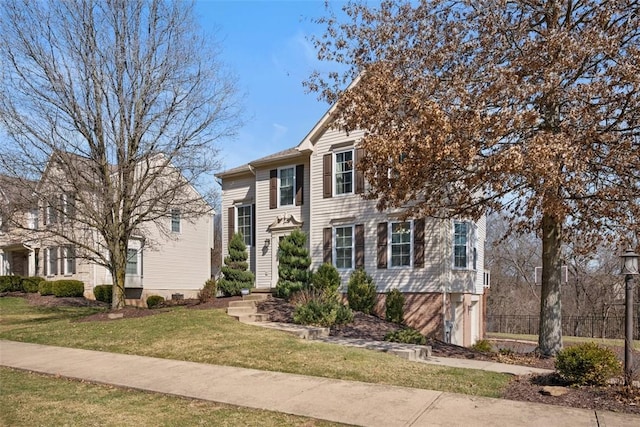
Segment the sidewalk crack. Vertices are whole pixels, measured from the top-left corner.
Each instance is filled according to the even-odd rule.
[[[427,406],[421,411],[420,411],[409,421],[405,425],[409,427],[414,425],[417,421],[419,419],[425,414],[429,412],[442,397],[444,394],[444,392],[440,392],[436,398]]]

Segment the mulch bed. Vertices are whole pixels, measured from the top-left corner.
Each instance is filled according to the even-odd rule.
[[[588,409],[640,414],[640,388],[631,389],[618,385],[602,387],[567,387],[556,374],[514,377],[502,395],[504,399],[541,403]],[[522,354],[511,344],[512,354],[504,355],[480,352],[475,350],[446,343],[430,337],[427,344],[431,346],[433,356],[464,358],[517,364],[550,369],[554,369],[554,358],[538,358],[534,353]],[[118,321],[108,314],[122,314],[121,318],[131,318],[149,316],[168,311],[173,305],[185,306],[189,309],[223,309],[228,307],[229,302],[242,299],[240,297],[215,298],[205,303],[201,303],[197,300],[167,301],[161,308],[151,309],[128,307],[113,311],[97,313],[77,320],[82,322],[97,321]],[[383,340],[385,333],[399,329],[399,326],[374,316],[356,312],[352,324],[332,328],[330,334],[336,336],[374,340]],[[91,306],[107,308],[107,304],[83,298],[58,298],[51,296],[42,296],[38,294],[4,293],[0,296],[18,296],[26,298],[29,304],[48,307],[63,306],[86,307]],[[258,304],[258,312],[270,314],[270,321],[291,323],[293,319],[294,306],[279,299],[274,298]],[[541,393],[543,386],[561,386],[566,393],[561,396],[549,396]],[[621,349],[615,349],[617,354],[622,354]],[[509,346],[508,342],[496,344]]]

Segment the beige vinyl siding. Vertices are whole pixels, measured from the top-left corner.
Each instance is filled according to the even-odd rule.
[[[477,244],[477,269],[475,281],[475,288],[473,293],[478,294],[484,294],[484,276],[485,256],[486,232],[487,225],[485,215],[476,222],[477,230],[476,229]]]
[[[229,207],[243,205],[250,205],[256,202],[255,191],[256,183],[254,174],[247,173],[242,175],[226,178],[222,182],[222,210],[220,213],[222,216],[222,259],[228,255],[228,244],[229,240],[228,227],[228,215]],[[256,232],[256,241],[253,246],[248,248],[249,261],[250,270],[256,273],[255,256],[255,244],[260,244]],[[234,217],[234,222],[237,227],[237,222]]]
[[[156,242],[152,246],[144,248],[142,258],[142,278],[143,288],[146,295],[154,294],[170,298],[172,293],[182,293],[187,297],[195,297],[206,281],[210,276],[210,235],[213,231],[213,220],[212,215],[205,215],[193,220],[181,219],[181,233],[162,234],[157,227],[150,226],[149,240]],[[171,216],[167,215],[166,222],[170,226]]]
[[[311,250],[313,265],[316,269],[323,261],[323,228],[335,226],[337,221],[344,224],[363,224],[365,229],[365,269],[373,278],[377,286],[378,292],[386,292],[396,288],[404,292],[437,292],[441,291],[440,280],[442,273],[442,259],[446,254],[443,249],[438,226],[433,220],[425,220],[425,268],[416,268],[412,267],[377,269],[377,223],[395,221],[395,216],[387,212],[380,213],[376,210],[375,201],[364,200],[360,195],[353,194],[334,196],[330,198],[323,198],[322,180],[323,166],[322,161],[323,155],[331,151],[331,146],[340,146],[334,151],[341,151],[349,147],[341,144],[350,141],[357,142],[362,135],[361,131],[348,134],[335,130],[327,130],[316,142],[314,152],[311,157]],[[345,286],[351,271],[342,272],[343,286]]]
[[[278,216],[287,215],[293,215],[296,220],[303,222],[302,231],[309,234],[309,211],[310,207],[309,174],[309,162],[307,156],[301,155],[297,160],[290,159],[269,165],[256,170],[256,210],[257,214],[256,223],[256,287],[261,288],[275,287],[278,276],[278,272],[273,263],[273,251],[277,251],[278,237],[287,233],[272,235],[269,226],[275,222]],[[303,201],[302,206],[291,205],[270,209],[269,204],[269,188],[270,170],[289,166],[293,167],[304,164]]]

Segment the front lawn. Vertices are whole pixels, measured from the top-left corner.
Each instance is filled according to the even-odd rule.
[[[178,307],[153,316],[97,322],[78,322],[79,315],[96,313],[94,308],[51,308],[31,307],[22,298],[0,297],[0,339],[139,355],[250,368],[365,382],[386,384],[493,397],[499,397],[510,379],[509,375],[483,371],[441,367],[412,362],[378,352],[302,340],[285,333],[239,323],[231,318],[222,310],[197,310]]]

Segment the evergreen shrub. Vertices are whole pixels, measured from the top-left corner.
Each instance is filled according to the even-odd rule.
[[[152,295],[148,297],[147,298],[146,302],[147,304],[148,309],[152,309],[159,306],[164,303],[165,299],[164,297],[157,295]]]
[[[51,282],[52,284],[51,290],[53,295],[57,297],[82,297],[84,293],[84,284],[82,281],[74,280],[68,280],[64,279],[62,280],[58,280]]]
[[[311,264],[311,260],[308,249],[306,247],[306,234],[299,230],[295,230],[290,234],[283,238],[280,242],[278,250],[278,272],[279,278],[276,287],[276,296],[282,298],[289,300],[294,293],[308,287],[311,275],[309,268]]]
[[[102,284],[104,285],[99,285],[94,288],[94,295],[96,300],[110,304],[112,303],[113,291],[113,285],[109,284]]]
[[[229,243],[229,254],[224,260],[224,265],[222,268],[223,277],[217,283],[220,290],[227,296],[241,295],[241,289],[245,288],[250,289],[253,287],[254,279],[254,274],[248,270],[248,265],[247,261],[248,257],[247,249],[241,233],[235,233],[232,237]]]
[[[31,293],[37,293],[39,289],[39,284],[46,280],[42,277],[38,276],[31,276],[27,277],[24,277],[22,281],[22,287],[24,292]]]
[[[592,342],[588,342],[566,348],[557,354],[555,363],[555,367],[561,377],[569,383],[577,385],[605,385],[609,379],[621,374],[622,370],[621,365],[615,354],[611,349],[604,347]]]
[[[385,303],[385,316],[386,320],[398,324],[404,324],[404,307],[405,299],[404,294],[397,289],[392,289],[387,295]]]
[[[42,296],[53,295],[53,281],[44,280],[39,284],[38,291]]]
[[[7,275],[5,276],[0,276],[0,292],[20,292],[24,291],[23,286],[23,280],[22,276],[12,275]]]
[[[412,328],[404,328],[396,331],[387,333],[384,338],[385,341],[403,343],[409,344],[426,345],[426,337],[424,336],[418,331]]]
[[[376,287],[371,276],[362,269],[356,269],[351,275],[348,282],[347,296],[349,307],[353,310],[362,312],[365,314],[369,314],[372,312],[376,302]]]
[[[198,298],[201,303],[205,303],[206,302],[216,298],[217,294],[218,288],[215,278],[209,278],[205,283],[205,284],[198,294]]]

